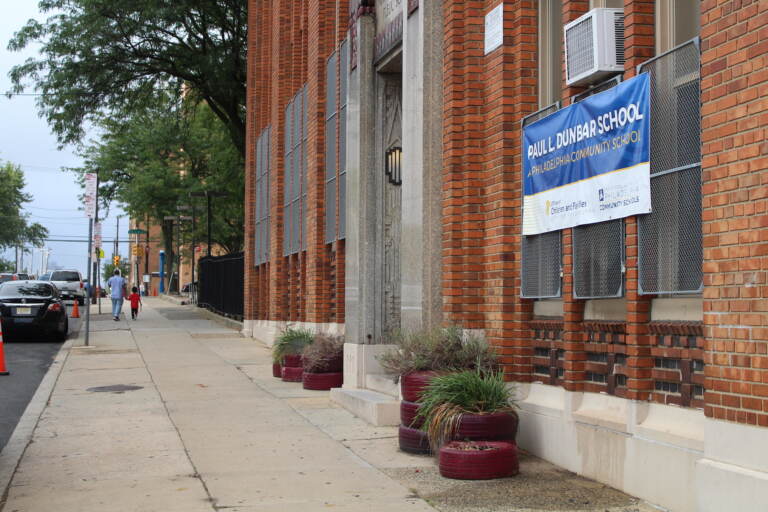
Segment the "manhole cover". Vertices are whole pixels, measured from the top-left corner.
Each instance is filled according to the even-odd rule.
[[[123,393],[127,391],[132,391],[142,389],[144,388],[142,386],[130,385],[111,385],[109,386],[104,386],[88,388],[87,391],[94,392],[102,392]]]

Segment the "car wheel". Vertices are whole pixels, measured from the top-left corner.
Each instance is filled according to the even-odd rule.
[[[65,315],[64,325],[63,323],[63,328],[55,333],[55,337],[56,341],[61,342],[62,342],[66,341],[68,334],[68,319]]]

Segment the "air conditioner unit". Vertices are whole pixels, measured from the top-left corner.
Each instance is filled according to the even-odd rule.
[[[607,77],[624,71],[624,20],[623,9],[607,8],[596,8],[591,10],[586,14],[567,24],[564,28],[566,71],[566,82],[568,86],[578,86],[598,82]]]

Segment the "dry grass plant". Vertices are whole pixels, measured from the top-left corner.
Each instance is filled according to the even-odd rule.
[[[343,365],[343,354],[344,338],[340,336],[336,336],[321,334],[316,336],[313,342],[302,350],[302,362],[304,371],[315,373],[320,373],[330,371],[340,371],[339,366]]]
[[[461,328],[454,326],[446,328],[412,332],[407,334],[399,333],[392,337],[397,347],[388,351],[378,357],[379,362],[386,372],[395,377],[418,371],[430,371],[445,372],[469,369],[479,369],[485,371],[494,371],[498,366],[498,357],[494,349],[483,339],[473,334],[465,334]]]

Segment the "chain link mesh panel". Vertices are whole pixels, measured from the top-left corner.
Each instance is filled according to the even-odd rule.
[[[624,243],[623,218],[612,221],[580,226],[573,228],[574,278],[574,297],[584,299],[620,297],[623,293]],[[613,88],[621,82],[621,77],[613,77],[574,97],[575,102]]]
[[[696,39],[641,65],[640,72],[649,72],[651,92],[651,139],[650,150],[652,213],[639,217],[639,276],[641,293],[649,294],[698,292],[702,287],[702,236],[700,122],[700,51]]]
[[[546,298],[559,297],[561,292],[562,248],[560,230],[552,232],[522,237],[522,282],[521,297],[526,298]],[[555,103],[524,118],[522,122],[523,128],[559,110],[559,103]]]
[[[623,218],[611,221],[581,226],[573,228],[574,274],[574,296],[582,299],[620,297],[623,292],[623,273],[624,239]]]

